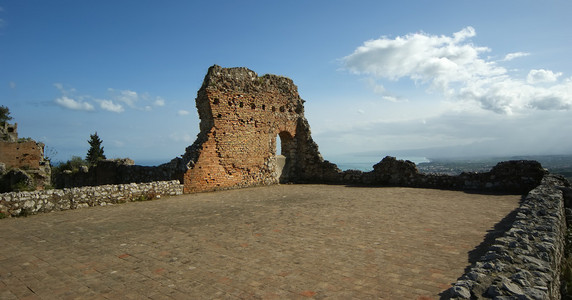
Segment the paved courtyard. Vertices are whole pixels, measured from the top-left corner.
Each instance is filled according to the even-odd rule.
[[[498,222],[518,206],[520,196],[482,195],[451,191],[403,188],[371,188],[317,185],[278,185],[265,187],[178,196],[152,201],[50,213],[28,217],[0,220],[0,299],[342,299],[438,299],[440,293],[449,288],[469,264],[469,256]]]

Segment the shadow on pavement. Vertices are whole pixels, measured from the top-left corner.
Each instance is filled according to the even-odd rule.
[[[488,250],[493,244],[496,238],[502,237],[511,227],[515,220],[518,212],[518,208],[516,208],[507,215],[500,221],[494,225],[493,229],[488,230],[483,241],[477,246],[472,250],[468,251],[468,259],[469,265],[465,268],[464,273],[467,273],[470,269]],[[450,288],[440,293],[440,300],[450,299],[450,292],[451,288]],[[525,196],[523,196],[522,202]]]

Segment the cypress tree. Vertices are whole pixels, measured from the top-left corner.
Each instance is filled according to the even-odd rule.
[[[106,157],[104,154],[104,147],[100,145],[102,145],[102,141],[99,137],[96,131],[94,134],[90,135],[90,140],[88,140],[90,147],[88,151],[86,156],[86,160],[90,166],[92,166],[96,165],[98,161],[106,159]]]
[[[12,119],[11,115],[10,117],[10,112],[8,107],[4,106],[0,106],[0,124],[3,124]]]

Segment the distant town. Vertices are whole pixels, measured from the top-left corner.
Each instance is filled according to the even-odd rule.
[[[457,175],[463,172],[484,172],[489,170],[500,161],[517,160],[535,160],[541,163],[544,168],[548,169],[551,173],[563,175],[570,181],[572,178],[572,155],[540,155],[536,156],[521,156],[499,157],[462,158],[446,158],[430,159],[430,162],[423,162],[416,165],[421,173],[436,173],[452,175]]]

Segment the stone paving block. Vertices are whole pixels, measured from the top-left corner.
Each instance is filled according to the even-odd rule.
[[[292,299],[348,298],[371,299],[435,299],[455,281],[469,264],[468,253],[481,243],[488,230],[519,205],[519,196],[469,194],[449,191],[399,188],[358,188],[339,186],[300,185],[279,185],[267,187],[178,196],[154,201],[59,212],[29,217],[0,220],[0,240],[6,241],[0,251],[0,298],[15,299],[38,296],[43,298],[82,299],[91,297],[101,299],[189,299],[235,299],[239,298]]]

